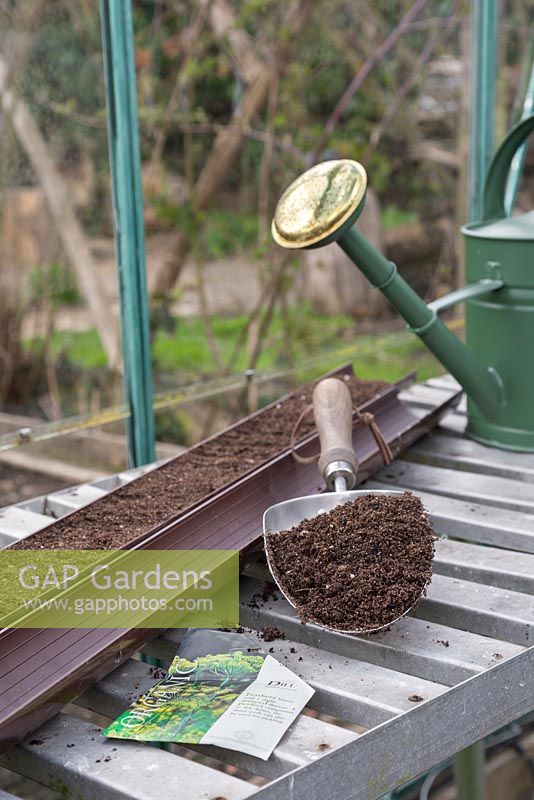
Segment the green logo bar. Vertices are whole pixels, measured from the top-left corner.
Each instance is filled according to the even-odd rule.
[[[105,550],[2,550],[0,554],[0,567],[2,578],[0,589],[0,628],[8,628],[188,628],[232,627],[239,624],[239,551],[219,550]]]

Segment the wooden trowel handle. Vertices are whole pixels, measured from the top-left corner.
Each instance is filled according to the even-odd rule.
[[[319,461],[319,468],[329,489],[334,490],[335,477],[341,476],[346,478],[348,490],[355,485],[358,466],[358,461],[352,445],[352,399],[347,385],[337,378],[326,378],[318,383],[313,392],[313,406],[315,421],[320,436],[321,453]]]

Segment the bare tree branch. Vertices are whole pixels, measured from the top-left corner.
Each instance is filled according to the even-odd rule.
[[[427,160],[445,166],[454,170],[460,169],[458,154],[446,149],[435,142],[428,140],[424,140],[413,144],[408,154],[412,160]]]
[[[265,64],[245,92],[234,114],[232,126],[224,128],[217,134],[210,154],[199,176],[193,191],[192,204],[195,211],[202,211],[210,204],[222,185],[241,150],[244,138],[241,128],[249,126],[253,118],[265,104],[268,97],[276,61],[282,58],[287,48],[286,40],[296,39],[304,27],[312,7],[312,0],[297,0],[292,5],[288,14],[286,25],[291,34],[273,50],[273,63]],[[179,274],[190,245],[189,238],[185,232],[180,229],[174,238],[171,255],[163,262],[152,283],[151,290],[154,295],[166,296],[172,288]],[[213,0],[212,7],[224,5],[226,14],[230,7],[225,4],[225,0]]]
[[[247,84],[253,83],[264,69],[264,62],[256,54],[256,45],[249,35],[244,29],[237,26],[234,11],[227,0],[217,0],[210,6],[210,24],[216,37],[224,44],[230,59],[235,69]]]
[[[316,163],[337,123],[358,90],[373,69],[395,45],[400,38],[406,31],[408,27],[429,2],[429,0],[417,0],[397,25],[386,38],[380,47],[368,58],[349,84],[331,113],[325,125],[324,130],[315,147],[312,156],[312,163]]]
[[[259,229],[259,240],[263,241],[267,236],[269,225],[269,192],[272,162],[274,147],[273,137],[266,139],[259,167],[258,184],[258,207]],[[278,99],[278,72],[273,71],[267,106],[267,132],[272,134],[272,131]]]
[[[166,142],[187,81],[187,67],[190,62],[198,37],[204,25],[210,0],[199,0],[197,11],[192,23],[184,33],[181,39],[185,40],[184,53],[174,87],[164,112],[161,124],[156,134],[154,147],[151,155],[149,168],[158,164],[161,160]]]
[[[394,100],[387,112],[371,135],[370,143],[364,154],[364,158],[374,151],[384,133],[389,126],[401,107],[405,98],[421,78],[423,66],[427,63],[439,42],[449,34],[457,21],[456,15],[463,0],[454,0],[448,16],[442,23],[441,27],[436,27],[433,33],[427,40],[424,47],[416,61],[412,72],[407,80],[396,92]]]
[[[94,321],[111,368],[118,369],[120,362],[118,327],[110,311],[110,301],[96,272],[96,266],[85,234],[74,212],[63,178],[54,165],[54,161],[46,143],[27,105],[13,91],[6,82],[8,70],[5,60],[0,57],[0,104],[3,110],[9,117],[16,135],[34,169],[45,196],[64,248],[75,270],[79,286],[87,301],[92,313]]]

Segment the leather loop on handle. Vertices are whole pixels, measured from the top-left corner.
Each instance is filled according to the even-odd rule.
[[[299,454],[296,450],[298,432],[303,421],[308,416],[313,413],[313,407],[310,403],[300,414],[292,430],[290,440],[290,450],[295,461],[305,464],[312,463],[318,460],[320,454],[316,454],[307,457],[299,455]]]
[[[356,476],[358,465],[358,461],[352,445],[352,399],[348,388],[345,383],[335,378],[326,378],[318,383],[313,392],[313,404],[314,416],[320,439],[321,453],[319,460],[319,468],[322,475],[327,466],[334,461],[344,461],[351,465]]]
[[[361,422],[369,427],[374,437],[377,444],[383,460],[386,465],[389,465],[393,460],[393,454],[377,423],[373,414],[369,412],[365,412],[361,413],[356,407],[355,411],[357,420]]]

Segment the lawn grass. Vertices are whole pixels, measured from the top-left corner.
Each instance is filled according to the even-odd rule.
[[[417,339],[404,330],[388,334],[359,334],[356,323],[347,315],[327,316],[314,313],[307,309],[292,310],[284,320],[280,314],[275,314],[257,364],[257,372],[264,373],[295,369],[297,379],[308,379],[346,361],[353,361],[356,374],[363,378],[393,381],[416,369],[420,381],[443,372],[443,368]],[[159,330],[154,337],[152,344],[153,362],[156,386],[160,383],[180,385],[217,374],[217,367],[201,320],[196,318],[182,318],[176,320],[174,332]],[[106,358],[95,330],[83,332],[55,332],[52,341],[52,352],[67,358],[72,364],[84,370],[96,370],[106,367]],[[212,320],[213,334],[224,365],[230,359],[240,332],[245,322],[245,316],[214,316]],[[247,353],[244,347],[236,362],[234,370],[238,374],[247,367]],[[29,342],[28,347],[36,346],[36,342]]]

